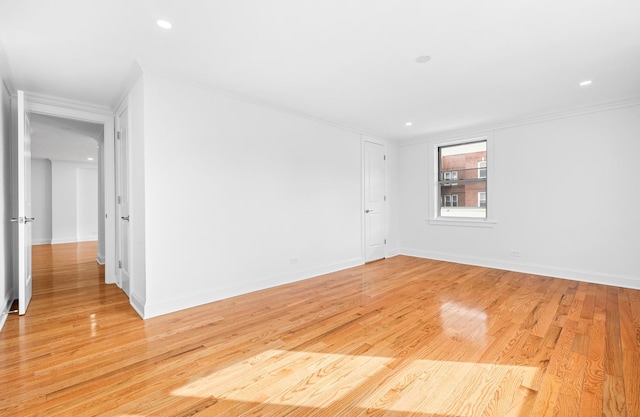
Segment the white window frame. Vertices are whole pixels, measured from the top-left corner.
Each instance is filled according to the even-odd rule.
[[[440,197],[439,190],[439,156],[438,149],[442,147],[482,141],[486,141],[487,157],[485,161],[487,173],[487,188],[485,192],[488,194],[491,180],[495,175],[495,170],[493,163],[489,163],[494,154],[493,147],[493,140],[491,132],[481,134],[472,135],[450,139],[438,139],[431,141],[428,150],[428,157],[431,167],[428,172],[428,179],[431,186],[431,192],[428,193],[428,216],[426,220],[428,224],[437,226],[470,227],[486,227],[490,228],[494,227],[497,221],[493,216],[494,210],[493,203],[491,209],[487,206],[486,218],[475,218],[443,217],[439,216]]]

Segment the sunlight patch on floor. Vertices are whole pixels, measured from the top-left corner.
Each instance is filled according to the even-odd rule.
[[[530,387],[539,369],[533,367],[426,360],[415,360],[412,364],[378,387],[375,391],[360,402],[362,408],[370,410],[376,409],[405,412],[415,412],[462,417],[479,416],[491,404],[493,408],[509,409],[522,403],[515,397],[519,395],[520,387]]]
[[[396,373],[392,378],[371,383],[372,379],[392,358],[384,357],[278,350],[266,351],[242,362],[218,371],[173,391],[171,395],[203,398],[212,396],[233,401],[324,408],[339,400],[368,382],[371,393],[358,402],[359,408],[440,414],[461,417],[471,417],[479,414],[493,402],[500,401],[518,404],[514,399],[521,386],[529,387],[538,369],[530,367],[429,360],[416,360]]]
[[[373,377],[378,370],[392,359],[385,357],[335,354],[300,351],[268,350],[243,362],[211,374],[172,392],[172,395],[198,397],[215,397],[228,400],[314,407],[322,407],[339,399],[350,392],[368,378]],[[258,364],[259,373],[253,373],[254,364]]]

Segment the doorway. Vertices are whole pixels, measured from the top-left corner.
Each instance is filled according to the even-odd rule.
[[[114,259],[115,245],[114,200],[115,185],[114,172],[114,120],[113,113],[108,109],[101,110],[76,106],[71,106],[67,103],[62,103],[55,100],[30,97],[26,96],[26,109],[31,118],[45,117],[63,119],[68,123],[74,124],[83,123],[94,128],[98,138],[97,145],[97,173],[99,186],[98,195],[97,231],[100,248],[96,250],[96,260],[104,265],[104,283],[116,283],[116,271]],[[85,179],[79,182],[85,184],[90,181],[85,174]],[[85,208],[84,213],[92,210]]]
[[[33,215],[36,219],[32,226],[32,241],[34,245],[70,243],[92,241],[97,241],[95,258],[100,263],[104,264],[104,227],[100,225],[104,210],[103,203],[99,197],[100,192],[103,188],[99,155],[102,145],[103,125],[39,114],[31,114],[31,182]]]

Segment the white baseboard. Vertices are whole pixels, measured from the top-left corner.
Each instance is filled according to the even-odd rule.
[[[391,258],[399,255],[400,254],[399,250],[395,249],[394,249],[387,252],[385,257],[387,258]]]
[[[51,244],[60,244],[71,243],[75,243],[77,242],[77,238],[55,238],[51,240]]]
[[[51,240],[51,244],[56,244],[75,243],[91,241],[98,241],[97,237],[93,236],[85,236],[87,237],[66,238],[59,238],[53,239]]]
[[[130,304],[133,308],[139,315],[142,319],[146,318],[144,312],[145,308],[145,304],[143,300],[132,291],[131,290],[130,300]]]
[[[640,277],[621,275],[601,272],[588,271],[559,267],[535,264],[511,262],[493,259],[467,256],[463,256],[455,254],[435,252],[411,249],[401,249],[399,254],[410,256],[485,267],[525,273],[586,282],[635,289],[640,289]]]
[[[240,295],[273,287],[299,281],[334,272],[364,264],[364,259],[359,258],[340,263],[296,273],[282,275],[237,286],[218,289],[193,294],[182,298],[163,301],[151,304],[140,305],[140,300],[131,297],[132,304],[138,313],[145,319],[162,315]]]
[[[0,310],[0,329],[1,331],[7,319],[14,299],[13,292],[12,290],[4,295],[4,299],[0,307],[3,310]]]
[[[47,245],[52,243],[52,240],[50,239],[32,239],[32,245]]]
[[[104,265],[105,263],[105,258],[104,254],[98,253],[96,257],[96,262],[101,265]]]

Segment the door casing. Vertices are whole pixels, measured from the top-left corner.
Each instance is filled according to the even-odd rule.
[[[25,100],[28,112],[83,121],[98,124],[102,124],[104,128],[101,154],[102,159],[99,163],[103,170],[102,174],[104,183],[103,190],[104,212],[104,245],[105,283],[116,283],[117,277],[117,265],[115,253],[115,197],[114,132],[115,120],[113,112],[106,108],[91,108],[64,101],[32,95],[25,93]],[[14,288],[17,289],[17,275],[15,275]],[[17,178],[12,178],[12,184],[17,182]],[[17,170],[12,170],[12,176],[16,174]]]

